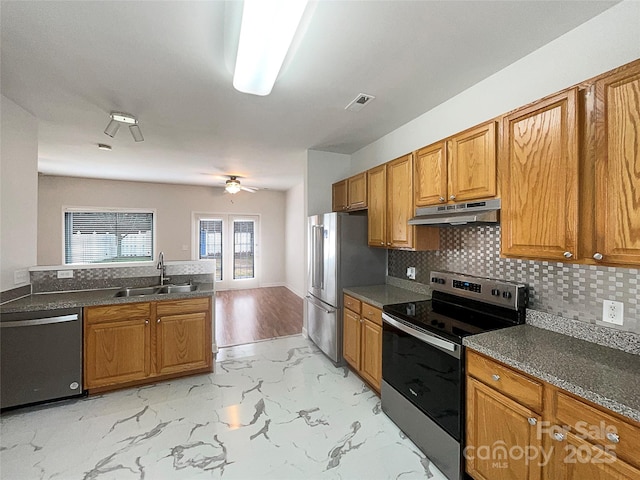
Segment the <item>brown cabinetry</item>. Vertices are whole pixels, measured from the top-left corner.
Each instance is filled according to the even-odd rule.
[[[332,184],[332,210],[336,212],[345,211],[353,211],[367,209],[367,172],[361,172],[361,173],[336,183]]]
[[[368,171],[369,192],[368,197],[369,212],[368,219],[368,242],[370,246],[414,250],[433,250],[439,248],[439,229],[431,227],[418,227],[408,225],[408,220],[413,217],[413,155],[409,154],[377,167]]]
[[[415,206],[438,205],[444,203],[490,198],[497,196],[496,175],[496,122],[491,121],[460,133],[446,141],[442,141],[416,151],[415,178]]]
[[[85,308],[84,382],[87,389],[94,392],[107,390],[181,374],[212,371],[212,343],[211,298],[207,297],[170,301],[135,303]]]
[[[511,113],[504,118],[501,154],[501,170],[503,178],[502,201],[502,253],[507,256],[526,257],[554,260],[579,258],[577,239],[578,217],[578,175],[579,169],[578,146],[578,89],[574,88],[545,99]]]
[[[599,262],[623,265],[640,265],[640,65],[639,61],[629,66],[621,68],[597,80],[595,84],[596,155],[595,164],[596,208],[592,209],[596,217],[596,246],[584,255]]]
[[[382,371],[381,365],[382,361],[382,311],[378,308],[357,300],[345,294],[344,298],[343,329],[343,355],[345,359],[356,371],[362,377],[379,393],[380,390]]]
[[[627,480],[640,478],[640,458],[637,453],[640,442],[640,424],[603,408],[592,404],[558,388],[467,349],[467,402],[466,433],[467,451],[466,464],[467,472],[476,480],[537,479],[571,480],[586,479],[611,480]],[[530,461],[518,453],[529,451]]]

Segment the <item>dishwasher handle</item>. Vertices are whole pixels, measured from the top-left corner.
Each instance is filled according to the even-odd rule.
[[[65,315],[52,317],[15,321],[0,322],[0,328],[24,327],[29,326],[35,326],[69,322],[73,321],[77,321],[79,318],[78,314],[71,314]]]

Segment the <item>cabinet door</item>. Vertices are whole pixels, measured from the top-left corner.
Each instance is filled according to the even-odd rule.
[[[596,136],[597,140],[596,177],[596,201],[595,210],[597,225],[596,232],[597,252],[602,255],[601,261],[609,263],[628,265],[640,265],[640,67],[640,63],[603,78],[596,83]],[[596,252],[587,252],[587,256],[592,257]],[[592,258],[600,259],[599,255]]]
[[[616,457],[613,449],[610,454],[571,433],[562,433],[562,440],[553,441],[553,478],[565,480],[636,480],[640,478],[640,470],[634,468]]]
[[[415,206],[421,206],[438,205],[447,201],[447,173],[446,146],[445,142],[440,142],[435,144],[421,149],[416,153],[415,162]]]
[[[348,180],[346,179],[332,185],[332,211],[337,212],[343,211],[347,210],[348,206]]]
[[[210,366],[211,350],[211,320],[207,311],[187,314],[164,316],[157,319],[156,327],[157,357],[157,374],[164,374],[173,373],[201,368],[206,368]]]
[[[501,225],[502,229],[502,254],[508,256],[556,260],[579,257],[577,250],[578,204],[578,156],[577,89],[571,89],[521,109],[505,117],[501,155],[501,169],[503,176]]]
[[[409,219],[413,217],[414,202],[413,193],[413,168],[412,155],[410,154],[387,163],[387,245],[393,248],[413,248],[413,236],[414,228],[407,223]]]
[[[380,391],[381,378],[382,374],[382,328],[375,323],[365,318],[362,324],[361,363],[360,372],[363,378],[369,382],[377,391]]]
[[[343,318],[343,355],[346,361],[356,370],[360,370],[361,335],[361,327],[360,316],[353,312],[347,309],[344,309]]]
[[[386,166],[384,164],[369,170],[367,173],[368,181],[368,242],[369,246],[382,247],[386,247],[386,211],[387,207],[386,202],[386,186],[387,182],[386,171]]]
[[[448,200],[456,202],[477,199],[484,199],[496,196],[496,133],[495,122],[492,122],[476,127],[453,137],[449,143],[448,156]]]
[[[467,472],[477,480],[540,480],[542,468],[536,461],[528,462],[522,455],[518,456],[518,450],[530,451],[542,448],[542,441],[537,432],[537,424],[541,419],[537,414],[504,396],[471,377],[467,377],[467,437],[466,458]]]
[[[358,210],[367,208],[367,176],[366,172],[348,178],[348,206],[349,210]]]
[[[139,318],[134,319],[85,325],[85,345],[84,358],[85,388],[89,389],[143,379],[150,375],[150,330],[149,319]]]

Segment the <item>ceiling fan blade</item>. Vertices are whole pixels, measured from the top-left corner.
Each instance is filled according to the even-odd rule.
[[[254,193],[259,189],[255,187],[250,187],[240,186],[240,189],[244,191],[246,191],[250,193]]]

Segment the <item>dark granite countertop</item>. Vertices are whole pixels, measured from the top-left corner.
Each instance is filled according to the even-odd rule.
[[[390,304],[416,301],[429,300],[430,296],[414,292],[414,291],[385,284],[379,285],[343,288],[343,292],[357,299],[379,308]]]
[[[634,420],[640,421],[640,355],[635,355],[547,330],[525,325],[517,326],[466,337],[462,343],[468,347],[531,375]]]
[[[66,292],[44,293],[35,294],[6,303],[0,307],[0,314],[68,308],[82,307],[100,305],[132,303],[189,298],[214,295],[214,286],[210,283],[200,283],[197,290],[191,292],[125,297],[115,297],[116,292],[121,288],[115,288]]]

